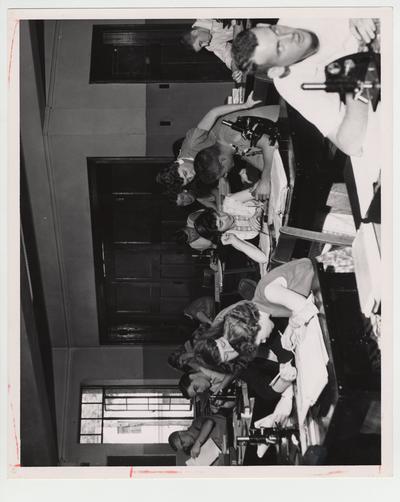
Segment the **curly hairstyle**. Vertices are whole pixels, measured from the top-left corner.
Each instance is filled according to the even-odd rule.
[[[205,361],[208,365],[226,373],[237,374],[246,367],[250,361],[256,357],[257,349],[256,340],[260,327],[259,321],[260,317],[259,310],[253,302],[243,301],[231,310],[227,312],[223,318],[213,324],[202,337],[195,342],[194,349],[194,354]],[[238,352],[239,356],[231,361],[226,362],[222,362],[220,356],[215,340],[222,336],[225,336],[233,348]]]
[[[195,229],[199,235],[214,242],[219,237],[221,233],[217,227],[217,213],[213,208],[208,208],[196,218],[194,223]]]
[[[232,56],[234,61],[236,65],[240,70],[244,72],[251,73],[255,71],[257,66],[251,60],[254,54],[255,48],[259,45],[255,34],[250,30],[245,30],[238,34],[235,38],[232,43]]]
[[[176,198],[177,194],[181,192],[183,188],[184,184],[183,180],[179,174],[178,170],[179,164],[176,162],[174,162],[169,165],[165,167],[157,174],[156,179],[157,183],[163,185],[166,189],[167,196],[171,198]]]
[[[209,147],[203,149],[196,154],[194,161],[194,169],[200,180],[204,183],[208,185],[213,184],[219,180],[222,177],[224,168],[220,162],[219,157],[220,151],[219,146],[216,144]]]

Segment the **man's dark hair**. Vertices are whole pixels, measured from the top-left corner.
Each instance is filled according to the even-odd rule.
[[[160,171],[157,175],[156,179],[157,183],[163,185],[166,189],[167,195],[172,199],[176,198],[177,194],[182,191],[183,184],[183,180],[179,174],[178,171],[179,164],[177,162],[173,162],[173,163],[167,166]]]
[[[236,36],[232,43],[232,56],[234,61],[236,65],[241,71],[249,73],[255,71],[257,65],[254,64],[251,60],[254,54],[255,49],[258,45],[258,42],[256,36],[251,30],[245,30]]]
[[[174,157],[177,158],[179,155],[183,142],[185,139],[185,137],[183,137],[178,139],[173,143],[172,148]]]
[[[210,208],[206,208],[196,219],[194,223],[196,231],[203,237],[213,241],[220,235],[220,233],[217,227],[217,219],[216,221],[217,214],[215,210]]]
[[[214,184],[222,177],[223,171],[223,167],[219,161],[219,157],[220,151],[217,144],[211,146],[204,149],[197,153],[194,160],[194,168],[196,173],[199,177],[202,182],[208,185]]]
[[[190,374],[191,373],[184,373],[180,379],[178,385],[179,388],[183,396],[187,399],[191,399],[191,396],[189,396],[188,389],[191,383]]]
[[[193,42],[194,37],[193,39],[192,29],[184,32],[180,40],[180,42],[185,48],[189,50],[194,51]]]

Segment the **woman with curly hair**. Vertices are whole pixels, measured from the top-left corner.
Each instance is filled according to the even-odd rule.
[[[237,374],[246,367],[250,361],[256,357],[259,345],[270,337],[274,327],[271,317],[289,317],[289,326],[276,348],[269,347],[275,352],[279,359],[284,359],[286,364],[292,357],[291,353],[295,348],[304,327],[319,311],[309,297],[311,290],[311,285],[314,273],[312,262],[307,258],[302,258],[285,264],[270,271],[262,278],[258,284],[252,301],[241,301],[225,309],[218,314],[212,325],[194,345],[194,355],[204,361],[218,371]]]
[[[256,305],[247,301],[242,301],[237,304],[222,317],[220,316],[202,336],[198,338],[194,345],[194,357],[205,362],[207,366],[221,372],[237,376],[257,355],[258,346],[268,338],[274,326],[268,316],[261,314]]]

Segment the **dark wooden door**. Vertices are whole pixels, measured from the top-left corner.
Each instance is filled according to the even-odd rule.
[[[184,225],[188,211],[174,206],[160,192],[159,186],[155,182],[156,173],[171,159],[89,159],[89,177],[90,183],[99,316],[103,342],[151,342],[174,343],[188,335],[181,327],[183,309],[199,292],[204,266],[188,248],[181,247],[174,241],[173,232]]]
[[[222,61],[212,53],[206,50],[196,53],[183,47],[180,41],[183,32],[190,28],[191,24],[187,24],[103,25],[95,25],[93,29],[90,78],[90,83],[145,82],[196,82],[231,81],[231,73]]]

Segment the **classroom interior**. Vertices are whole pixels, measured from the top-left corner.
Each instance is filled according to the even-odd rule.
[[[185,54],[180,47],[168,50],[148,42],[155,32],[172,37],[195,21],[190,19],[132,20],[27,20],[20,22],[20,215],[21,220],[20,441],[21,466],[158,466],[185,465],[185,460],[169,446],[167,439],[175,424],[186,427],[196,415],[196,405],[179,397],[179,373],[167,363],[169,354],[189,338],[194,326],[182,315],[186,305],[198,297],[216,295],[216,272],[210,268],[210,252],[198,252],[173,240],[174,232],[184,225],[189,213],[201,207],[179,208],[168,200],[155,180],[157,172],[174,159],[173,145],[212,108],[226,102],[235,86],[228,69],[211,53]],[[329,391],[335,395],[335,411],[321,441],[315,440],[307,451],[274,443],[260,459],[256,443],[249,442],[244,450],[238,445],[230,416],[219,465],[379,465],[381,461],[381,377],[379,335],[360,305],[359,283],[354,270],[338,274],[316,262],[316,292],[321,310],[321,330],[330,343],[328,373],[335,378]],[[281,155],[289,180],[290,204],[285,206],[284,225],[271,263],[276,266],[298,258],[319,256],[331,236],[322,235],[328,197],[334,184],[345,184],[356,229],[365,221],[380,229],[380,185],[376,186],[367,220],[358,202],[357,183],[348,158],[339,152],[333,155],[321,133],[295,110],[282,102],[271,81],[250,79],[246,84],[264,104],[281,104],[284,108]],[[221,309],[241,299],[237,285],[242,278],[260,280],[260,269],[235,250],[224,251],[224,284],[217,297]],[[101,46],[101,36],[109,29],[136,32],[143,39],[139,61],[129,55],[116,58]],[[262,400],[243,397],[241,388],[234,389],[236,406],[247,408],[233,413],[236,421],[242,420],[250,401],[254,420],[265,416]],[[139,425],[127,419],[130,399],[139,391],[146,402],[146,412]],[[150,401],[172,404],[177,395],[179,413],[153,420]],[[110,412],[108,439],[104,436],[106,399],[125,405]],[[90,424],[82,410],[92,403],[103,411]],[[318,410],[331,403],[332,394],[318,402]],[[339,235],[336,244],[353,242]],[[357,244],[369,250],[369,240]],[[136,63],[134,78],[129,72]]]

